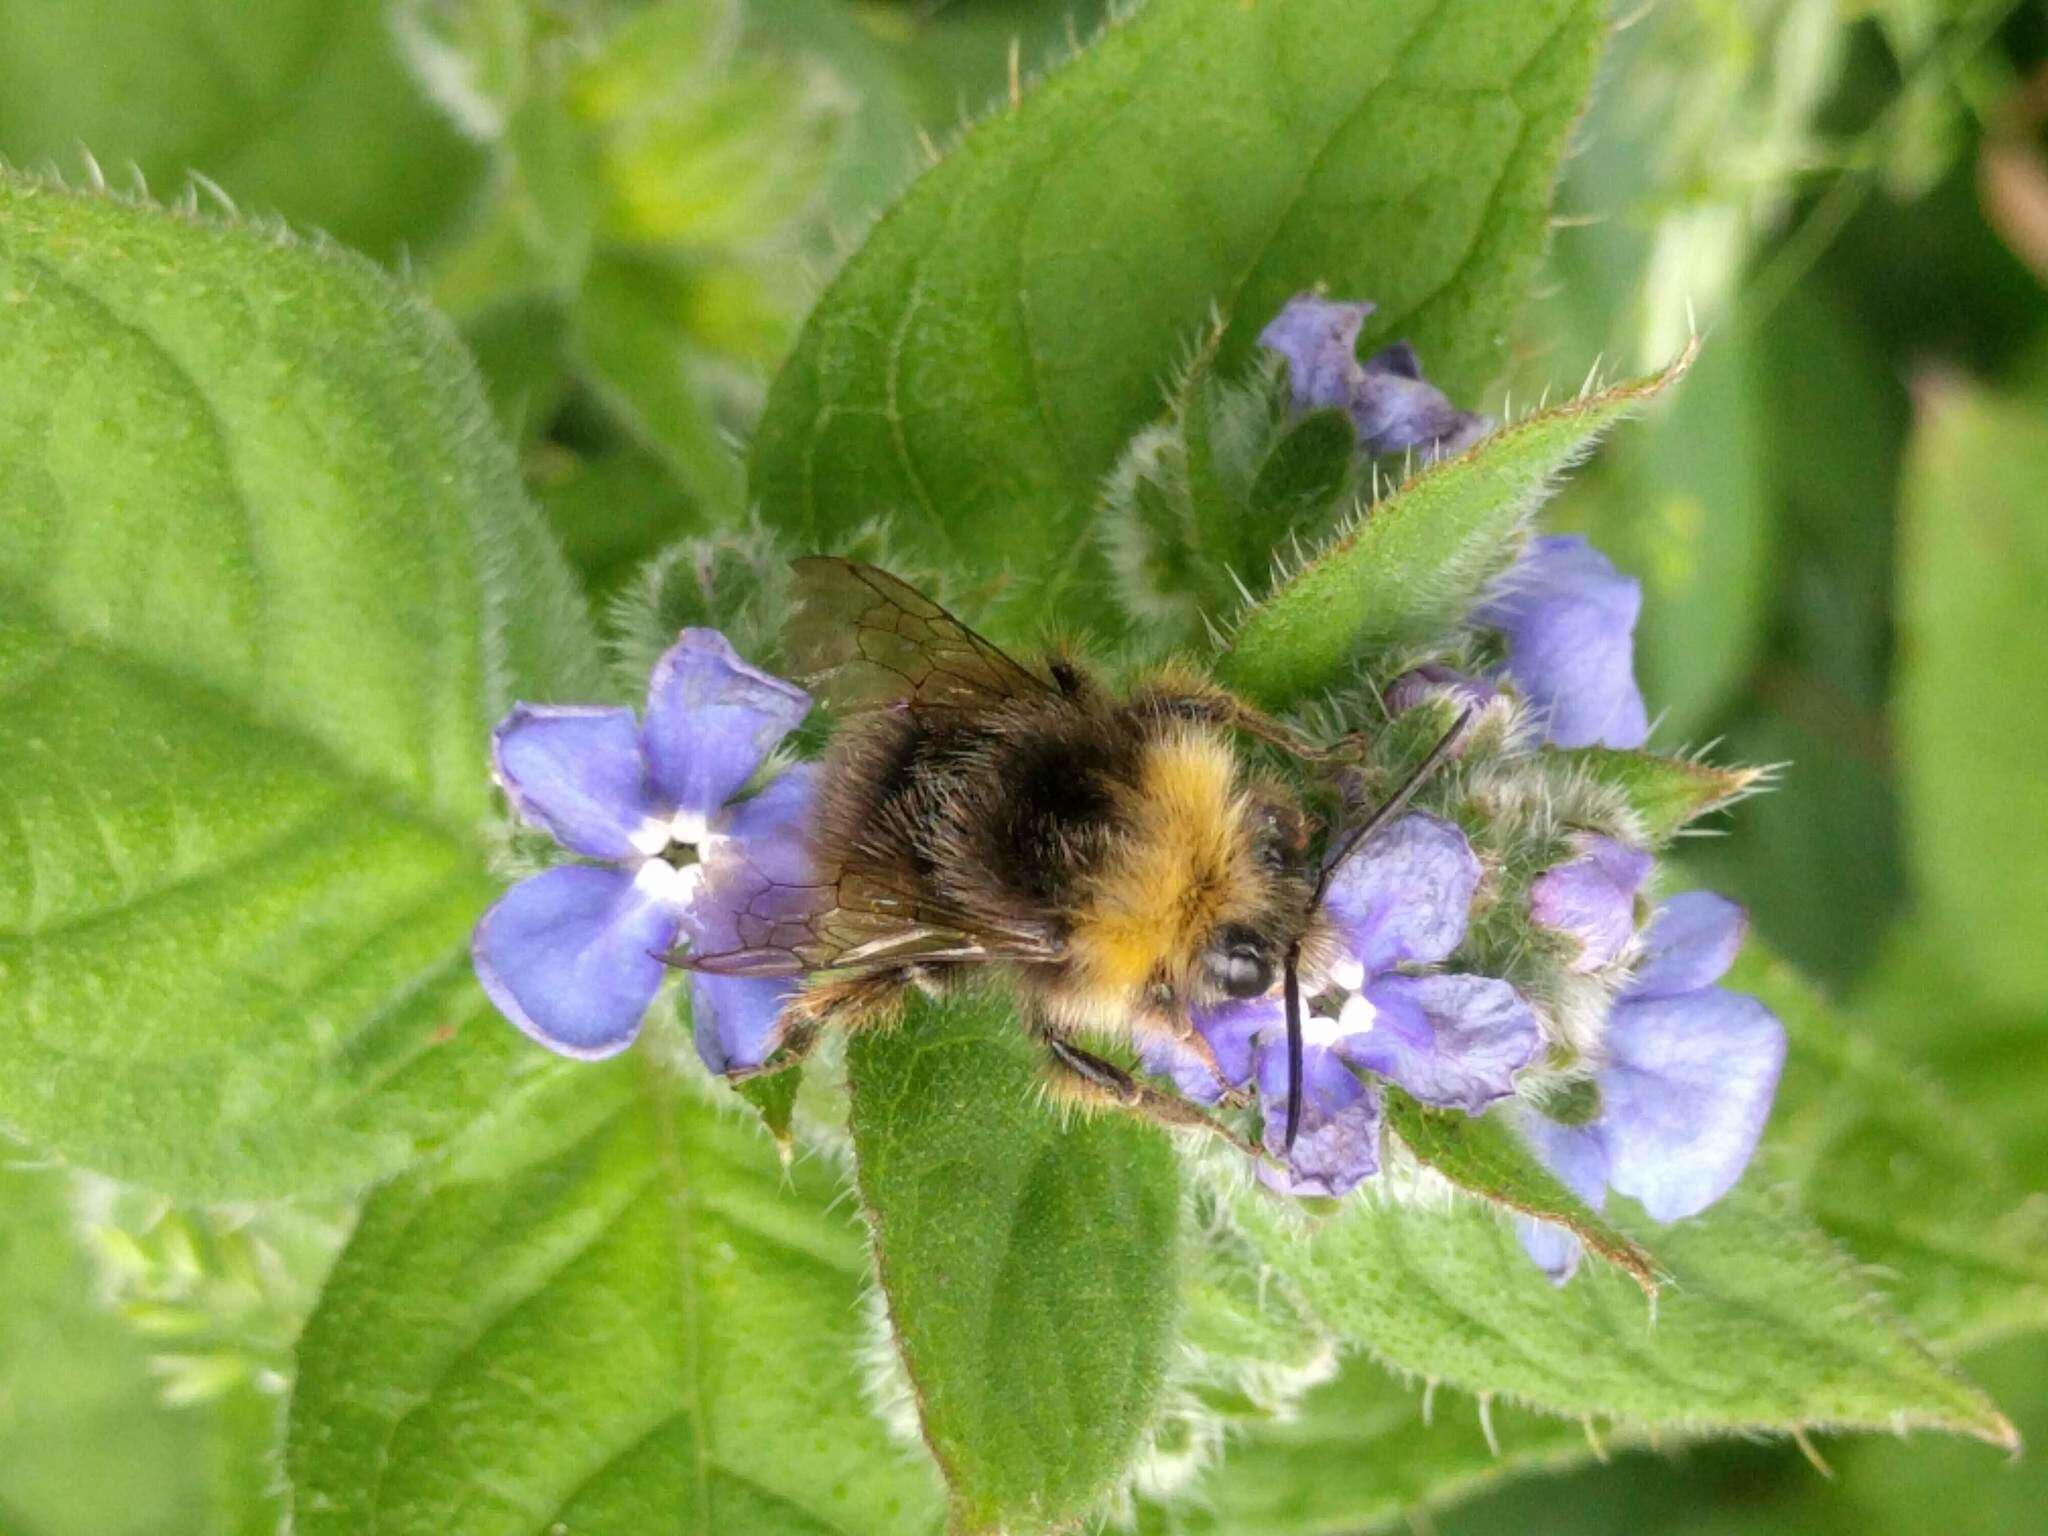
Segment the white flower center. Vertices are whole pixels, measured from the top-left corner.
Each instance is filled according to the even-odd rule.
[[[1327,968],[1326,975],[1330,984],[1343,990],[1355,992],[1363,986],[1365,978],[1364,967],[1355,957],[1345,955],[1332,962]]]
[[[680,811],[669,817],[648,817],[628,837],[634,849],[647,859],[659,858],[676,845],[695,847],[712,839],[707,819],[698,813]]]
[[[679,868],[658,857],[649,857],[636,871],[634,881],[635,890],[648,900],[673,908],[681,908],[690,904],[703,877],[703,865],[693,864]]]
[[[1312,1014],[1303,1019],[1303,1044],[1327,1048],[1340,1040],[1371,1029],[1373,1015],[1372,1006],[1361,997],[1350,998],[1336,1017]],[[1362,1016],[1353,1010],[1361,1006],[1364,1011]]]

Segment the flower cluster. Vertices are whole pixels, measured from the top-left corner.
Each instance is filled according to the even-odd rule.
[[[1361,362],[1356,351],[1361,327],[1377,307],[1369,302],[1333,302],[1311,293],[1291,299],[1258,336],[1261,345],[1285,358],[1294,404],[1298,410],[1340,409],[1349,415],[1363,451],[1377,455],[1419,450],[1425,460],[1458,454],[1492,429],[1494,423],[1486,417],[1455,408],[1445,395],[1424,379],[1420,361],[1413,347],[1404,341],[1387,346]]]
[[[750,666],[712,629],[688,629],[657,662],[642,717],[627,708],[516,705],[493,734],[494,775],[519,817],[586,862],[561,864],[520,881],[478,922],[471,945],[476,972],[491,1001],[522,1031],[560,1054],[591,1060],[616,1054],[633,1041],[667,971],[662,957],[684,941],[706,952],[735,947],[737,915],[767,886],[801,883],[812,769],[794,766],[748,797],[743,794],[778,744],[809,713],[810,699],[802,689]],[[791,980],[691,974],[697,1049],[711,1070],[731,1073],[759,1067],[776,1048]]]
[[[1423,738],[1461,714],[1489,723],[1460,742],[1445,779],[1328,866],[1308,965],[1300,1079],[1293,1077],[1280,990],[1196,1010],[1187,1039],[1144,1039],[1141,1065],[1207,1105],[1256,1096],[1268,1153],[1260,1177],[1287,1194],[1341,1197],[1381,1171],[1388,1092],[1472,1116],[1502,1109],[1534,1155],[1595,1210],[1616,1190],[1662,1221],[1693,1215],[1727,1193],[1755,1151],[1786,1049],[1783,1028],[1761,1003],[1719,986],[1742,941],[1742,912],[1719,895],[1691,891],[1651,904],[1654,860],[1640,821],[1578,785],[1563,748],[1638,749],[1649,732],[1632,656],[1641,589],[1581,536],[1533,538],[1439,650],[1387,662],[1388,737]],[[654,668],[645,709],[516,705],[494,734],[494,772],[515,812],[577,858],[518,882],[476,925],[474,966],[490,998],[526,1034],[564,1055],[598,1059],[630,1044],[659,989],[670,953],[739,950],[741,916],[808,880],[806,833],[814,770],[801,764],[762,779],[771,755],[811,707],[803,690],[748,665],[715,630],[687,628]],[[1361,453],[1416,451],[1429,460],[1472,450],[1492,423],[1451,405],[1404,342],[1359,361],[1355,345],[1371,304],[1295,298],[1260,336],[1284,362],[1295,409],[1347,412]],[[691,973],[697,1050],[712,1070],[734,1076],[762,1067],[777,1048],[796,978]],[[1542,1270],[1562,1283],[1578,1265],[1579,1241],[1565,1229],[1524,1217],[1519,1236]]]
[[[1299,1136],[1283,1150],[1290,1087],[1283,1000],[1276,994],[1203,1011],[1191,1021],[1208,1050],[1165,1040],[1147,1044],[1144,1064],[1206,1103],[1255,1086],[1269,1148],[1285,1165],[1261,1171],[1268,1183],[1295,1193],[1342,1196],[1379,1170],[1384,1083],[1426,1104],[1477,1114],[1506,1103],[1528,1147],[1594,1209],[1612,1188],[1636,1198],[1657,1221],[1694,1215],[1728,1191],[1752,1155],[1770,1107],[1786,1048],[1782,1026],[1759,1002],[1715,985],[1734,960],[1744,927],[1740,909],[1707,891],[1675,895],[1643,917],[1654,860],[1647,849],[1592,829],[1570,831],[1554,859],[1510,893],[1521,929],[1552,955],[1561,986],[1583,981],[1600,1003],[1592,1029],[1569,1030],[1507,981],[1462,964],[1476,904],[1503,898],[1467,832],[1447,817],[1414,810],[1382,828],[1329,873],[1323,914],[1338,951],[1314,981],[1304,1032]],[[1439,701],[1487,711],[1505,694],[1515,729],[1542,746],[1637,748],[1649,726],[1632,659],[1641,588],[1582,537],[1538,537],[1467,617],[1500,660],[1481,671],[1432,660],[1408,668],[1383,691],[1393,716]],[[1260,338],[1285,359],[1297,409],[1345,408],[1367,453],[1422,447],[1431,458],[1468,448],[1491,424],[1455,408],[1428,383],[1405,344],[1359,363],[1354,346],[1371,305],[1295,298]],[[1577,1266],[1579,1243],[1563,1228],[1523,1219],[1520,1236],[1537,1264],[1561,1283]]]
[[[1478,1113],[1515,1092],[1514,1073],[1530,1064],[1542,1042],[1535,1014],[1506,982],[1473,975],[1411,972],[1447,959],[1462,943],[1482,868],[1463,831],[1438,817],[1416,812],[1381,829],[1334,873],[1325,897],[1325,911],[1340,951],[1327,970],[1333,989],[1346,994],[1340,1008],[1314,1012],[1305,1021],[1300,1132],[1283,1168],[1261,1168],[1269,1183],[1294,1193],[1341,1196],[1379,1169],[1381,1097],[1352,1067],[1392,1082],[1426,1103]],[[1288,1115],[1288,1068],[1283,1001],[1271,995],[1198,1013],[1193,1021],[1214,1054],[1215,1069],[1192,1048],[1165,1040],[1146,1045],[1147,1068],[1171,1075],[1186,1095],[1210,1102],[1256,1078],[1269,1150],[1279,1152]]]

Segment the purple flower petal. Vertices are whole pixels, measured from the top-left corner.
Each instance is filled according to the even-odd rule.
[[[1285,1171],[1261,1163],[1258,1176],[1270,1187],[1293,1195],[1341,1196],[1378,1171],[1381,1108],[1378,1094],[1360,1081],[1331,1050],[1312,1044],[1303,1053],[1303,1106],[1299,1132]],[[1278,1154],[1284,1140],[1288,1100],[1288,1061],[1285,1043],[1268,1038],[1259,1049],[1258,1076],[1266,1146]]]
[[[1633,748],[1644,743],[1648,717],[1633,674],[1633,634],[1641,603],[1640,584],[1622,574],[1581,535],[1538,538],[1473,616],[1476,623],[1500,630],[1507,642],[1506,670],[1545,718],[1549,740],[1558,746]]]
[[[652,860],[639,875],[621,869],[572,864],[551,869],[515,884],[478,922],[472,940],[473,965],[486,993],[503,1014],[530,1037],[563,1055],[594,1060],[617,1053],[633,1040],[667,970],[657,957],[675,946],[687,885],[680,872]]]
[[[1579,1239],[1568,1229],[1558,1224],[1518,1213],[1514,1219],[1514,1228],[1518,1240],[1528,1256],[1554,1285],[1563,1286],[1574,1276],[1583,1256],[1583,1247]]]
[[[1208,1046],[1214,1063],[1200,1051],[1165,1035],[1146,1035],[1139,1040],[1140,1059],[1146,1071],[1171,1077],[1182,1094],[1203,1103],[1215,1103],[1227,1089],[1245,1085],[1253,1074],[1255,1037],[1269,1028],[1284,1028],[1284,1005],[1277,993],[1249,999],[1228,1001],[1192,1010],[1191,1023]]]
[[[711,629],[687,629],[657,663],[651,680],[643,730],[649,772],[660,794],[683,816],[706,822],[742,787],[772,749],[805,718],[811,702],[804,690],[755,668],[739,658],[723,635]]]
[[[1752,1156],[1768,1116],[1785,1056],[1786,1038],[1781,1023],[1756,999],[1715,987],[1671,997],[1623,1001],[1614,1008],[1607,1041],[1611,1064],[1600,1075],[1603,1109],[1597,1130],[1608,1154],[1610,1186],[1639,1200],[1654,1220],[1670,1221],[1698,1213],[1731,1189]]]
[[[637,725],[630,709],[587,706],[540,706],[516,703],[492,733],[493,774],[518,814],[530,824],[546,830],[565,848],[586,856],[615,861],[630,859],[659,850],[654,846],[639,846],[667,817],[651,793]]]
[[[690,977],[694,1040],[700,1058],[714,1074],[752,1071],[762,1066],[780,1045],[785,1027],[784,1008],[802,987],[796,977],[735,977],[696,972]]]
[[[1400,714],[1434,698],[1448,698],[1461,707],[1482,708],[1499,696],[1497,688],[1442,664],[1428,663],[1400,675],[1386,690],[1385,701],[1389,714]]]
[[[1299,410],[1347,407],[1350,402],[1352,388],[1361,371],[1355,350],[1361,325],[1376,307],[1370,303],[1331,302],[1309,292],[1293,297],[1259,334],[1258,344],[1280,354],[1287,362],[1294,403]]]
[[[1676,894],[1659,905],[1645,932],[1645,954],[1623,999],[1671,997],[1709,986],[1720,979],[1733,964],[1746,932],[1747,918],[1741,906],[1713,892],[1693,891]]]
[[[684,922],[693,951],[705,955],[792,945],[810,937],[809,923],[830,900],[830,892],[815,884],[808,837],[808,814],[816,782],[816,767],[800,764],[783,773],[753,797],[727,807],[714,821],[702,846],[702,882]],[[789,975],[802,969],[792,956]]]
[[[1442,392],[1424,380],[1414,349],[1402,341],[1375,354],[1364,363],[1353,381],[1348,407],[1362,447],[1372,454],[1398,453],[1413,448],[1427,449],[1427,458],[1447,457],[1463,451],[1493,428],[1492,419],[1456,408]]]
[[[1511,1122],[1538,1158],[1567,1187],[1595,1211],[1603,1209],[1608,1185],[1609,1162],[1606,1148],[1595,1125],[1568,1126],[1530,1108],[1517,1107]]]
[[[1468,975],[1438,975],[1421,977],[1385,976],[1372,981],[1362,993],[1348,1001],[1338,1023],[1352,1026],[1332,1047],[1348,1061],[1391,1080],[1422,1102],[1477,1114],[1488,1105],[1514,1095],[1514,1073],[1529,1064],[1541,1046],[1540,1030],[1533,1012],[1509,984],[1495,979]]]
[[[1424,813],[1410,813],[1376,832],[1333,874],[1323,905],[1349,958],[1332,967],[1332,981],[1355,990],[1367,977],[1407,962],[1434,962],[1446,958],[1464,938],[1472,898],[1480,879],[1480,864],[1463,833],[1451,823]]]
[[[744,845],[752,862],[765,878],[784,884],[803,884],[810,880],[809,821],[818,781],[818,769],[814,764],[793,764],[750,798],[730,804],[714,818],[710,829],[715,835]],[[716,859],[716,844],[707,856]]]
[[[1216,1067],[1192,1045],[1166,1034],[1147,1034],[1137,1040],[1141,1070],[1153,1075],[1170,1078],[1182,1097],[1204,1104],[1216,1104],[1226,1090]]]
[[[1635,896],[1652,867],[1652,855],[1598,835],[1579,839],[1580,852],[1574,858],[1539,875],[1531,884],[1529,905],[1532,922],[1576,939],[1580,950],[1570,969],[1584,973],[1611,964],[1624,952],[1635,930]]]
[[[1607,1153],[1594,1128],[1566,1126],[1525,1107],[1516,1113],[1513,1122],[1539,1159],[1595,1212],[1604,1207],[1607,1187]],[[1579,1239],[1562,1225],[1525,1216],[1516,1216],[1516,1233],[1525,1251],[1554,1284],[1564,1285],[1577,1270],[1583,1251]]]

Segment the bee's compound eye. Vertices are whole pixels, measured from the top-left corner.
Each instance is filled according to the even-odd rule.
[[[1274,982],[1276,967],[1269,953],[1247,929],[1231,928],[1219,932],[1212,946],[1204,953],[1203,964],[1207,978],[1228,997],[1242,999],[1258,996],[1269,990]]]

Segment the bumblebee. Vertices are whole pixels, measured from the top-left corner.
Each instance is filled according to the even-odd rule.
[[[823,555],[796,560],[784,640],[785,666],[838,717],[809,831],[813,885],[768,888],[740,918],[738,949],[677,957],[680,964],[721,974],[807,978],[790,1008],[786,1046],[799,1052],[822,1025],[861,1028],[889,1019],[909,985],[942,991],[971,972],[999,972],[1017,996],[1021,1021],[1046,1047],[1053,1086],[1071,1098],[1129,1108],[1167,1123],[1222,1129],[1192,1105],[1138,1083],[1123,1069],[1074,1043],[1079,1034],[1134,1040],[1162,1034],[1207,1057],[1190,1009],[1286,988],[1291,1063],[1299,1080],[1301,971],[1314,972],[1326,939],[1308,814],[1285,781],[1254,770],[1240,744],[1248,737],[1317,764],[1329,755],[1291,729],[1193,674],[1167,668],[1119,696],[1063,653],[1032,667],[1013,659],[905,583],[871,566]],[[1288,1144],[1298,1126],[1299,1092],[1290,1093]]]

